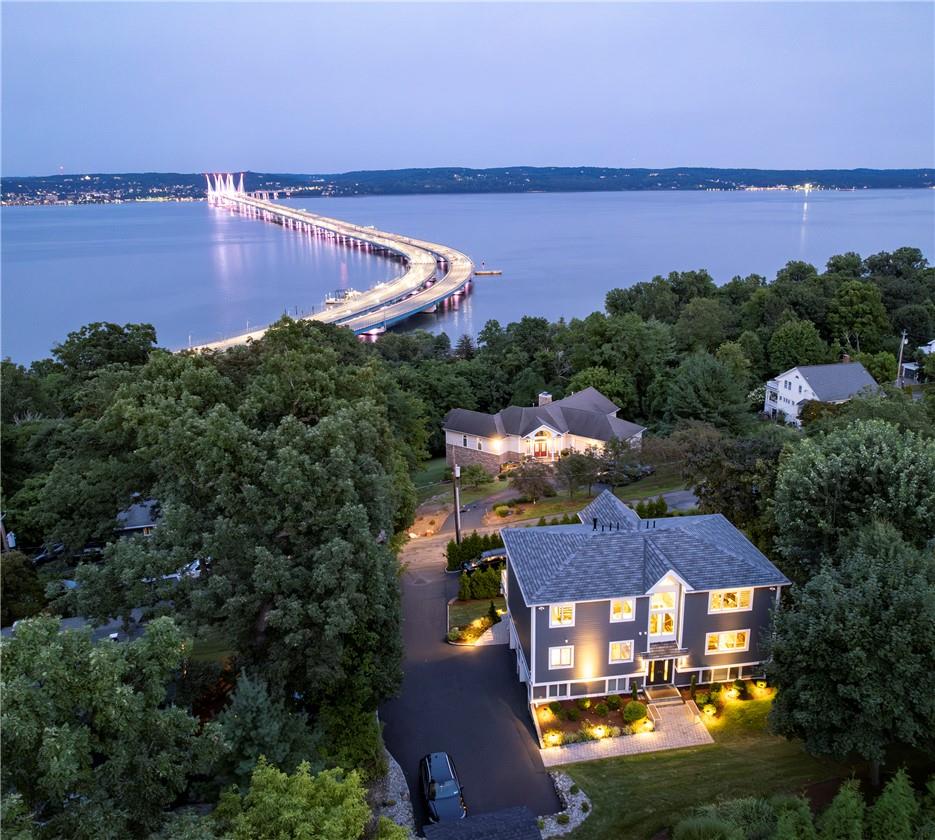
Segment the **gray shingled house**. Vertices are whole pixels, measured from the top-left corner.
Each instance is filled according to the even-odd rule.
[[[880,387],[861,363],[848,361],[834,364],[799,366],[785,371],[766,383],[766,391],[764,401],[764,413],[773,418],[779,417],[789,423],[800,426],[800,412],[805,403],[812,401],[836,404],[845,402],[861,393],[876,393]]]
[[[527,684],[529,702],[627,692],[634,685],[688,685],[693,674],[700,683],[760,675],[765,657],[762,644],[783,587],[791,582],[721,514],[643,519],[607,490],[579,513],[579,525],[502,529],[507,556],[504,587],[507,602],[511,649],[515,649],[518,678]]]
[[[492,473],[497,473],[503,463],[521,460],[525,457],[554,461],[565,451],[582,451],[602,448],[612,437],[625,440],[635,447],[640,445],[644,427],[616,417],[620,408],[594,388],[590,387],[554,402],[549,393],[539,393],[538,405],[533,407],[510,407],[493,414],[457,408],[450,411],[443,422],[446,440],[446,455],[449,466],[479,464]]]

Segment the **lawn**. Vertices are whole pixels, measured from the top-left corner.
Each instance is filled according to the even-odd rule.
[[[447,464],[444,456],[428,459],[411,477],[416,489],[418,502],[421,503],[430,498],[446,491],[450,494],[450,482],[444,482],[444,475]]]
[[[448,606],[448,627],[464,627],[476,619],[484,617],[488,614],[490,601],[493,600],[495,607],[504,613],[506,609],[505,600],[501,595],[491,599],[484,599],[465,601],[455,601]]]
[[[681,476],[677,464],[660,465],[654,474],[640,479],[632,484],[616,488],[615,493],[619,498],[625,501],[645,499],[649,497],[655,497],[663,493],[687,489],[685,481]]]
[[[610,840],[646,840],[690,813],[695,806],[726,798],[799,791],[812,783],[849,776],[850,766],[808,756],[800,744],[767,734],[765,724],[770,700],[729,701],[720,717],[709,726],[715,741],[713,745],[582,763],[564,768],[593,800],[593,814],[572,836],[574,840]]]

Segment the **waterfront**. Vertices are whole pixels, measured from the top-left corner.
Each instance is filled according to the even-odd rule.
[[[821,267],[830,255],[853,250],[865,255],[906,245],[921,247],[930,260],[935,252],[935,190],[849,192],[648,192],[406,196],[324,199],[287,202],[329,216],[450,245],[504,275],[476,278],[472,293],[456,308],[411,320],[408,326],[447,332],[454,338],[465,332],[476,334],[491,317],[505,323],[527,315],[573,318],[603,307],[605,291],[676,270],[707,268],[720,283],[737,274],[759,273],[771,278],[788,259],[804,259]],[[2,208],[2,353],[22,363],[47,355],[52,344],[90,320],[145,321],[155,324],[162,346],[181,347],[267,323],[285,312],[308,311],[335,288],[365,289],[399,274],[401,265],[362,252],[333,246],[279,227],[213,210],[203,203]]]

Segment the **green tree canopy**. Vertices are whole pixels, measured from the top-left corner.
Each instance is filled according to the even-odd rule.
[[[539,499],[548,494],[551,489],[551,483],[552,471],[548,465],[532,460],[527,460],[510,473],[510,485],[523,496],[527,497],[534,503]]]
[[[823,556],[833,555],[842,538],[874,518],[892,523],[909,543],[921,545],[935,532],[935,441],[899,429],[881,420],[860,420],[787,448],[781,459],[776,484],[774,507],[777,530],[777,549],[792,564],[791,571],[817,569]]]
[[[778,689],[769,717],[774,730],[790,738],[801,738],[809,752],[843,758],[857,754],[877,767],[885,760],[887,749],[895,744],[921,745],[929,736],[935,720],[935,679],[931,667],[931,651],[935,649],[935,557],[931,549],[919,550],[906,543],[895,527],[873,522],[839,550],[836,565],[826,564],[808,583],[794,591],[791,606],[777,612],[767,672]]]
[[[771,370],[775,374],[798,366],[824,363],[830,361],[830,351],[827,345],[822,339],[814,324],[809,321],[794,319],[786,321],[777,328],[770,339],[768,349]]]
[[[189,645],[169,618],[155,619],[140,639],[127,643],[91,643],[88,632],[60,631],[57,618],[35,618],[20,623],[14,638],[2,642],[3,671],[2,694],[2,775],[4,789],[15,789],[38,824],[39,836],[86,838],[140,836],[160,827],[164,810],[185,790],[193,774],[206,772],[218,755],[223,743],[216,725],[200,726],[199,721],[178,707],[166,705],[166,686],[182,662]]]
[[[668,421],[673,423],[683,420],[697,420],[735,431],[746,425],[746,392],[734,379],[726,366],[707,353],[695,353],[685,358],[676,370],[668,387],[665,416]]]
[[[69,333],[65,341],[53,348],[53,355],[67,370],[79,373],[86,373],[111,364],[143,365],[156,344],[156,333],[153,326],[145,323],[120,325],[104,322],[95,322]]]
[[[833,297],[829,313],[829,324],[835,335],[847,346],[859,352],[873,352],[877,349],[882,336],[889,332],[890,325],[880,292],[872,283],[855,280],[842,283]]]

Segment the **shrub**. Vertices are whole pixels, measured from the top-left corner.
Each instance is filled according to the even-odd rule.
[[[638,694],[639,690],[637,685],[634,683],[631,688],[631,700],[635,702],[638,701]]]
[[[606,698],[605,702],[607,706],[610,711],[617,711],[621,708],[622,701],[621,697],[617,695],[611,695]]]
[[[550,521],[549,525],[559,525],[560,523],[560,519],[559,521],[558,517],[553,517]]]
[[[582,812],[586,813],[590,810],[590,806],[587,800],[581,802],[581,808]]]
[[[574,524],[574,519],[567,513],[563,515],[561,520],[561,524]]]
[[[734,690],[736,691],[739,698],[746,698],[748,689],[747,683],[743,680],[739,679],[734,681],[733,686]]]
[[[493,625],[500,622],[501,618],[497,610],[493,601],[490,601],[488,612],[488,617]]]
[[[913,828],[919,812],[919,805],[916,799],[908,777],[904,769],[900,769],[887,783],[877,801],[869,811],[868,818],[869,837],[873,840],[911,840],[914,836]]]
[[[784,797],[771,799],[771,804],[778,817],[773,840],[817,840],[817,834],[814,827],[811,811],[806,800],[801,797]]]
[[[574,707],[569,707],[565,712],[567,720],[573,722],[579,721],[581,717],[581,713],[578,708]]]
[[[727,822],[716,817],[706,816],[692,816],[681,821],[675,826],[672,836],[673,840],[745,840],[742,832]]]
[[[695,673],[691,673],[689,693],[692,700],[695,700],[695,697],[697,685],[697,676]]]
[[[588,710],[591,706],[591,698],[579,698],[576,702],[577,707],[581,710],[584,711]]]
[[[631,701],[625,708],[623,713],[624,719],[627,723],[633,723],[644,719],[647,715],[647,707],[642,703],[638,701]]]
[[[537,523],[537,526],[543,526],[547,525],[545,517],[540,517]]]
[[[574,795],[578,794],[580,790],[579,786],[575,783],[569,788],[569,792],[573,795]]]
[[[495,514],[500,517],[506,517],[510,515],[510,508],[505,505],[497,505],[494,509]]]
[[[595,705],[594,710],[595,714],[601,717],[606,717],[609,709],[607,703],[601,702]]]
[[[549,703],[548,707],[555,716],[559,715],[563,708],[561,702],[557,701],[553,701]]]
[[[776,814],[773,808],[765,799],[754,797],[745,797],[726,801],[714,805],[709,805],[699,809],[699,816],[708,816],[720,819],[740,830],[747,840],[767,840],[773,836],[776,824]]]
[[[609,737],[620,737],[625,732],[618,726],[611,726],[608,731],[609,733]]]
[[[540,816],[537,820],[537,827],[541,830],[545,828],[545,820]],[[502,474],[498,480],[506,480],[506,476]]]
[[[710,717],[714,717],[717,712],[717,706],[713,703],[708,702],[702,708],[702,712],[706,715]]]
[[[452,627],[449,631],[447,637],[450,642],[455,642],[459,641],[461,634],[461,630],[457,627]]]
[[[544,731],[542,735],[543,741],[546,746],[554,746],[561,745],[566,740],[560,730],[554,729],[549,729]]]
[[[720,695],[722,690],[722,685],[719,683],[712,683],[709,689],[709,694],[712,698],[712,702],[716,702],[720,699]]]
[[[855,779],[844,783],[831,803],[818,820],[819,835],[830,840],[861,840],[864,836],[864,820],[865,804]]]
[[[710,703],[710,695],[706,692],[699,692],[694,698],[694,700],[699,709],[706,705]]]
[[[569,815],[566,813],[560,813],[556,818],[556,822],[561,825],[566,825],[569,823],[570,819]]]
[[[473,595],[473,590],[471,576],[464,572],[462,572],[459,581],[459,586],[458,599],[462,601],[472,600]]]

